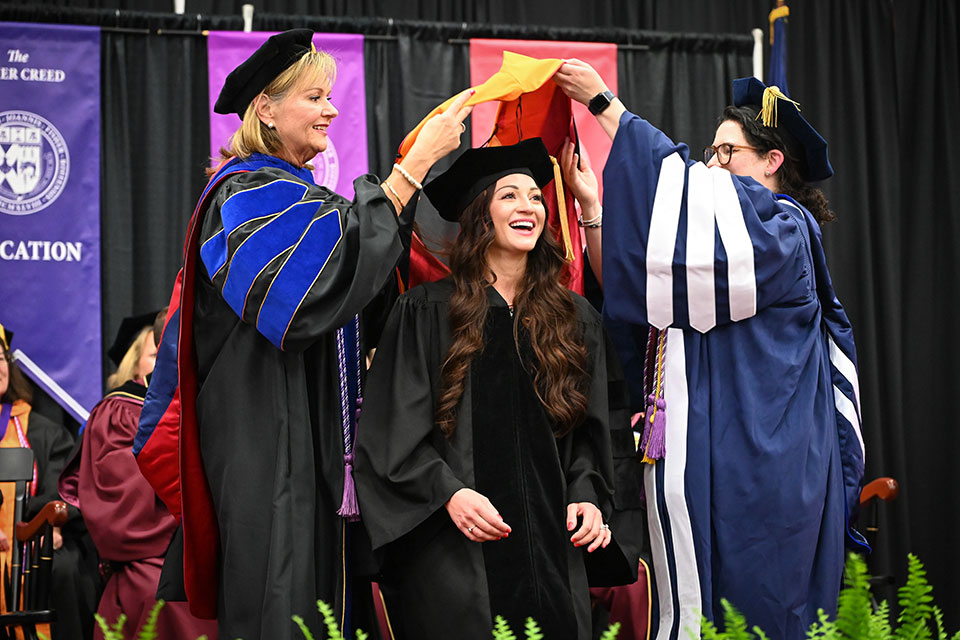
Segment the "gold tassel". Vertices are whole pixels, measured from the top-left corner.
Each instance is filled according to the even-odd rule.
[[[764,126],[771,127],[777,127],[777,104],[778,100],[784,100],[793,104],[800,110],[800,104],[791,99],[781,92],[777,86],[766,87],[763,93],[761,110],[756,119],[762,119]]]
[[[562,173],[561,169],[556,158],[550,155],[554,170],[554,181],[558,204],[558,212],[565,251],[565,259],[568,263],[573,262],[575,258],[568,221],[563,188]]]

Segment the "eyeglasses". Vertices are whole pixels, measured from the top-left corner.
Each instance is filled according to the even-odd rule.
[[[724,166],[728,164],[732,158],[732,154],[739,150],[751,150],[758,151],[753,147],[736,145],[729,143],[724,143],[714,146],[708,146],[704,148],[704,163],[707,165],[716,154],[720,166]]]

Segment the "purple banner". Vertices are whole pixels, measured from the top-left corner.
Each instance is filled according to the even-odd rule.
[[[60,388],[77,401],[72,404],[63,397],[56,398],[80,419],[83,415],[76,405],[89,410],[101,398],[100,233],[99,222],[100,204],[100,33],[99,28],[0,22],[0,266],[0,322],[15,333],[12,349],[21,351]]]
[[[316,182],[348,198],[353,198],[353,179],[368,172],[367,135],[363,45],[363,35],[318,33],[314,35],[313,42],[317,49],[330,53],[337,62],[337,77],[331,96],[339,114],[330,126],[327,150],[312,160]],[[226,76],[260,46],[274,32],[226,32],[210,31],[208,38],[208,58],[211,128],[211,157],[218,157],[220,148],[226,146],[230,137],[241,123],[236,114],[223,115],[214,113],[213,108]]]

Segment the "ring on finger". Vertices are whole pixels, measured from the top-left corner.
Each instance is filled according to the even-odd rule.
[[[467,531],[468,533],[472,533],[472,532],[475,527],[475,525],[473,525],[469,527],[468,526]]]
[[[463,133],[467,130],[466,129],[465,123],[461,122],[459,124],[461,133]]]
[[[605,523],[601,525],[602,528],[609,531],[610,529],[610,525]]]

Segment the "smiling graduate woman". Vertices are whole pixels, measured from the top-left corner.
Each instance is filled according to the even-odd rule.
[[[218,619],[220,638],[285,639],[301,636],[290,615],[301,615],[312,630],[320,627],[317,599],[330,603],[344,636],[354,626],[373,627],[362,615],[372,607],[369,583],[362,582],[364,535],[358,519],[350,471],[357,384],[364,371],[359,355],[372,347],[397,286],[394,269],[405,251],[419,184],[435,161],[457,148],[470,108],[463,108],[467,93],[426,126],[408,155],[382,180],[370,174],[355,178],[353,201],[315,184],[308,162],[328,146],[328,129],[335,130],[338,111],[331,100],[337,66],[330,55],[313,47],[311,30],[301,28],[275,35],[227,76],[214,110],[239,116],[241,123],[199,204],[190,228],[179,296],[172,304],[134,446],[141,470],[183,525],[165,557],[161,596],[186,597],[194,614]],[[178,425],[179,442],[173,444],[168,424]]]
[[[383,549],[386,558],[381,586],[397,638],[489,638],[495,615],[503,615],[517,631],[533,616],[549,638],[589,638],[591,631],[586,562],[607,552],[613,538],[608,522],[614,483],[610,435],[611,403],[608,393],[608,354],[600,318],[588,303],[561,284],[564,255],[545,223],[546,211],[541,189],[554,178],[551,161],[540,138],[511,146],[469,150],[424,190],[443,216],[462,225],[450,255],[451,277],[415,288],[400,298],[388,321],[368,379],[368,393],[357,450],[357,494],[374,547]]]

